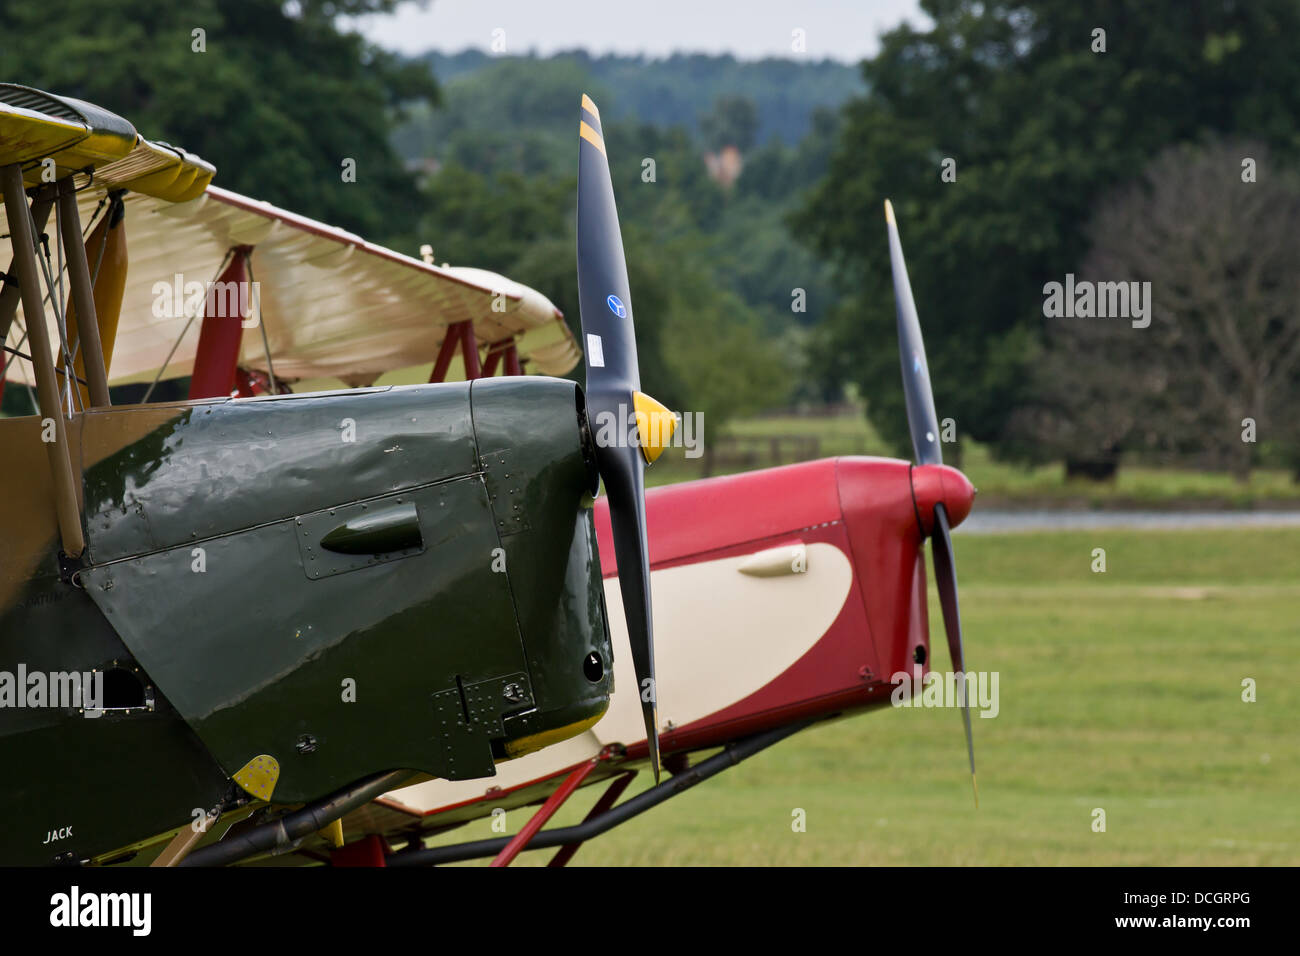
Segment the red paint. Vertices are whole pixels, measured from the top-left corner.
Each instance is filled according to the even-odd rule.
[[[483,366],[482,377],[492,377],[495,373],[498,365],[503,353],[504,349],[501,343],[493,343],[489,348],[486,360]]]
[[[442,335],[442,345],[438,347],[438,357],[433,364],[433,372],[429,372],[429,384],[434,385],[447,379],[447,369],[451,367],[451,356],[456,354],[456,347],[460,342],[460,331],[458,327],[459,323],[452,323]]]
[[[482,374],[479,359],[478,349],[471,322],[467,321],[458,324],[460,331],[461,346],[465,367],[467,380],[478,379]]]
[[[214,302],[225,304],[228,300],[216,297],[210,286],[204,305],[205,314],[202,323],[188,396],[190,400],[218,397],[228,397],[235,388],[236,371],[242,342],[242,315],[225,316],[212,314]],[[235,247],[230,263],[217,279],[215,283],[238,283],[237,288],[242,289],[247,281],[247,259],[252,250],[250,246]]]
[[[587,823],[601,816],[611,809],[636,775],[636,771],[630,771],[615,778],[610,784],[586,816],[583,822]],[[563,845],[548,863],[548,868],[564,867],[573,857],[581,846],[582,842]]]
[[[491,377],[495,375],[504,358],[504,375],[518,375],[522,374],[518,357],[516,344],[512,338],[491,343],[479,377]]]
[[[975,490],[970,481],[959,471],[947,465],[917,465],[912,468],[912,484],[918,520],[921,524],[922,532],[927,536],[933,532],[934,517],[934,505],[944,503],[951,527],[959,525],[969,514],[973,505]]]
[[[758,541],[783,535],[797,536],[803,529],[842,519],[833,459],[829,459],[648,489],[646,497],[648,544],[653,569],[723,556],[726,548],[744,549]],[[611,577],[617,572],[606,498],[602,496],[595,504],[595,518],[603,577]]]
[[[585,762],[571,772],[564,782],[546,801],[519,833],[515,835],[492,862],[489,867],[507,867],[542,827],[579,787],[604,758],[602,754]]]
[[[464,323],[453,323],[447,327],[429,380],[430,384],[443,382],[460,339],[459,326]]]
[[[235,378],[235,389],[239,397],[243,398],[256,396],[268,390],[254,376],[250,371],[242,367],[237,367]]]
[[[843,607],[826,634],[802,657],[770,683],[732,706],[660,736],[664,753],[713,745],[801,719],[886,703],[892,690],[891,675],[910,668],[917,645],[928,647],[928,620],[924,610],[924,575],[909,463],[879,458],[839,458],[653,489],[647,492],[647,525],[653,569],[750,553],[793,540],[831,543],[848,555],[855,577]],[[600,501],[595,515],[604,576],[615,573],[606,503]],[[970,510],[953,497],[954,513],[963,519]],[[629,747],[631,756],[643,756],[645,744]]]
[[[253,397],[272,393],[270,378],[268,374],[257,370],[240,367],[236,368],[235,387],[239,397]],[[288,383],[281,381],[277,381],[276,394],[292,394],[292,389]]]
[[[371,834],[337,849],[331,850],[330,861],[331,865],[337,867],[386,867],[385,857],[389,851],[386,841],[380,836]]]
[[[915,572],[921,540],[915,517],[909,467],[905,462],[890,460],[886,467],[880,459],[844,458],[839,460],[841,498],[849,525],[855,578],[862,590],[872,640],[879,656],[877,677],[887,682],[891,675],[902,668],[917,640],[927,640],[924,630],[917,634],[916,621],[911,613]]]

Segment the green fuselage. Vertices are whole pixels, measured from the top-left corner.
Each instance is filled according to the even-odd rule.
[[[78,706],[0,706],[0,815],[0,863],[34,864],[95,859],[185,824],[233,794],[251,800],[231,779],[252,759],[269,754],[280,766],[272,800],[278,804],[306,803],[375,772],[400,769],[454,779],[491,776],[495,762],[576,733],[604,713],[612,688],[612,656],[590,505],[596,479],[580,390],[564,380],[516,377],[462,383],[248,400],[123,407],[89,412],[70,424],[69,441],[80,472],[86,549],[78,568],[60,560],[57,527],[40,511],[43,450],[26,454],[0,486],[20,489],[0,504],[0,529],[0,705],[5,674],[103,673],[103,716],[87,717]],[[39,419],[0,420],[0,448],[39,443]]]

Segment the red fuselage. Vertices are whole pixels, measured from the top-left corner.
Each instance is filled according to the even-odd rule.
[[[769,683],[719,713],[661,733],[663,753],[698,749],[792,722],[887,703],[892,690],[891,675],[929,663],[926,579],[920,544],[931,529],[919,516],[932,516],[935,503],[944,502],[954,527],[969,514],[975,490],[960,472],[942,465],[917,466],[895,459],[848,457],[811,462],[657,488],[647,492],[647,520],[651,568],[657,570],[751,553],[760,549],[825,542],[846,553],[853,567],[852,589],[832,625],[807,653]],[[616,570],[606,502],[597,502],[596,524],[604,577],[613,577]]]

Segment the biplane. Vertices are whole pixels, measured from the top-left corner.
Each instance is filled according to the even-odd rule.
[[[0,420],[7,489],[0,503],[0,751],[7,768],[0,805],[13,824],[0,839],[0,863],[203,865],[246,862],[417,865],[558,846],[564,863],[583,841],[817,720],[888,703],[893,674],[929,666],[923,542],[929,536],[954,667],[964,669],[949,529],[969,513],[974,489],[942,460],[923,347],[892,214],[888,214],[904,372],[916,460],[839,459],[644,491],[644,470],[668,444],[674,419],[639,387],[632,309],[598,109],[583,96],[579,130],[578,249],[582,347],[546,297],[499,275],[402,256],[338,229],[212,186],[213,167],[180,149],[143,139],[128,122],[90,103],[0,84],[0,179],[13,256],[0,295],[6,387],[30,389],[36,415]],[[503,807],[543,806],[514,838],[429,848],[423,838]],[[608,788],[579,832],[542,828],[576,788],[604,781]],[[384,374],[433,361],[428,385],[386,387]],[[159,380],[189,376],[185,401],[148,402]],[[657,785],[616,806],[633,774],[648,768]],[[148,385],[139,404],[112,404],[109,385]],[[560,378],[585,357],[586,388]],[[310,391],[320,379],[340,379],[346,390]],[[465,381],[446,381],[458,354]]]
[[[886,200],[885,213],[895,291],[901,366],[915,462],[863,457],[827,459],[650,489],[646,497],[660,711],[659,745],[671,777],[619,803],[648,760],[634,700],[615,692],[607,715],[581,734],[500,767],[492,780],[430,780],[389,793],[343,818],[348,845],[330,855],[311,845],[294,852],[299,861],[330,861],[337,865],[425,866],[483,858],[505,867],[526,850],[554,849],[548,865],[565,866],[584,843],[817,722],[886,706],[931,679],[924,543],[929,538],[953,678],[964,676],[965,664],[951,531],[971,512],[976,490],[960,472],[944,464],[921,331],[892,207]],[[426,840],[485,816],[535,805],[537,809],[514,835],[431,845]],[[579,788],[593,785],[605,787],[581,824],[546,828],[553,816]],[[608,606],[617,608],[616,564],[609,560],[609,512],[601,500],[595,510]],[[627,660],[628,635],[612,612],[616,686],[635,679]],[[962,710],[972,782],[978,803],[968,697],[963,680],[954,678],[955,698]]]

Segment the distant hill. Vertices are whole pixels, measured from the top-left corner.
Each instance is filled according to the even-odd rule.
[[[729,55],[680,54],[664,59],[618,55],[593,56],[584,51],[563,52],[550,56],[495,56],[480,50],[468,50],[455,54],[432,52],[414,58],[429,63],[439,81],[451,90],[461,80],[492,70],[517,75],[508,65],[546,63],[563,70],[562,64],[590,79],[602,93],[601,115],[614,119],[631,119],[663,127],[679,125],[697,133],[699,118],[710,111],[719,95],[742,95],[754,101],[758,117],[757,142],[760,146],[776,138],[789,145],[799,142],[810,129],[811,117],[817,108],[835,108],[866,90],[858,68],[831,60],[768,59],[742,62]],[[567,116],[572,111],[570,103],[563,104]]]

